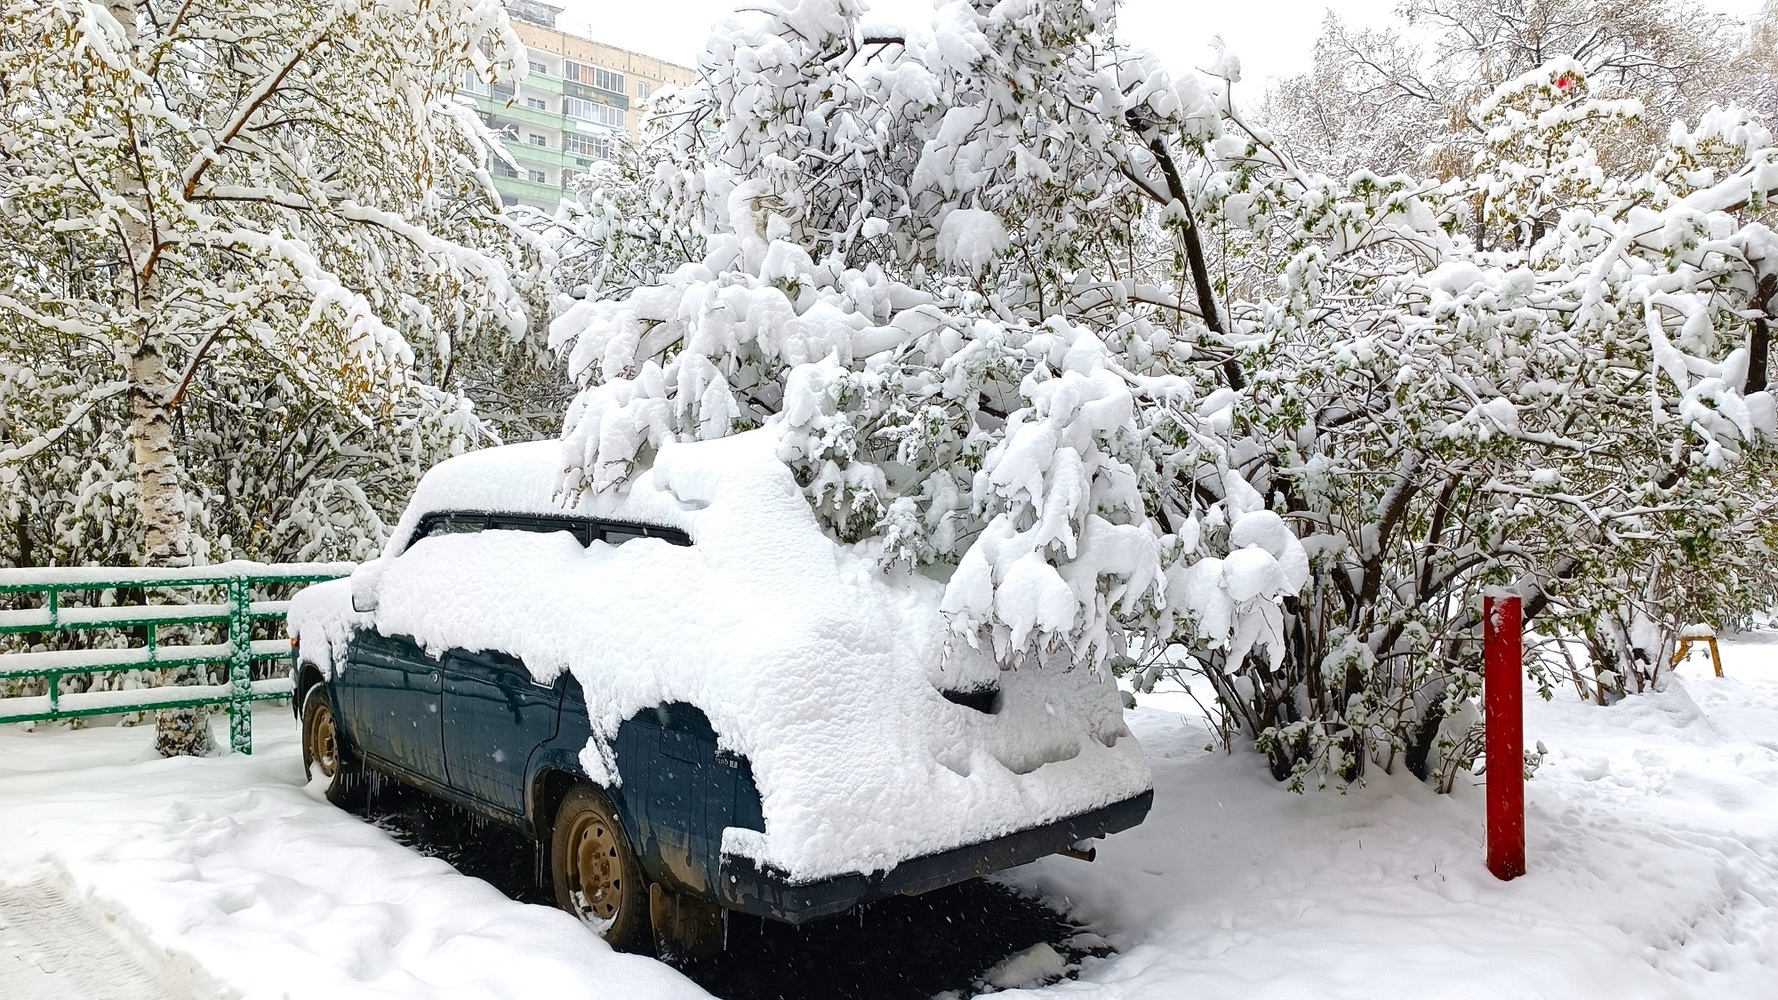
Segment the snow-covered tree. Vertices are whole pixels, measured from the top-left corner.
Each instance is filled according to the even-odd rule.
[[[1214,659],[1201,666],[1222,691],[1231,727],[1257,736],[1281,775],[1356,774],[1368,759],[1448,779],[1474,756],[1470,704],[1477,688],[1479,595],[1483,586],[1517,587],[1538,630],[1588,639],[1596,675],[1575,678],[1594,697],[1640,688],[1665,666],[1675,629],[1687,620],[1732,618],[1772,598],[1774,561],[1758,526],[1770,516],[1770,489],[1759,489],[1773,428],[1772,399],[1764,390],[1760,287],[1771,270],[1770,231],[1729,214],[1762,204],[1778,187],[1769,134],[1734,112],[1716,112],[1635,175],[1603,172],[1589,139],[1637,109],[1588,97],[1585,73],[1564,59],[1509,81],[1480,106],[1489,141],[1473,180],[1436,184],[1360,173],[1340,182],[1279,162],[1225,199],[1223,215],[1257,226],[1293,254],[1282,264],[1283,294],[1236,305],[1237,327],[1263,337],[1248,357],[1256,385],[1234,412],[1250,442],[1248,478],[1286,508],[1312,558],[1312,582],[1287,617],[1292,655],[1267,675]]]
[[[169,566],[236,551],[281,547],[241,536],[308,534],[292,554],[363,547],[328,539],[332,530],[362,528],[371,501],[346,468],[360,442],[423,456],[478,428],[458,397],[440,388],[460,346],[488,333],[515,338],[524,328],[524,302],[509,278],[518,245],[497,207],[481,125],[454,92],[467,71],[496,78],[509,72],[521,49],[498,3],[201,2],[13,0],[0,7],[0,270],[0,396],[8,400],[1,488],[21,533],[51,530],[17,557],[38,563],[57,551]],[[161,734],[164,751],[191,749],[190,716],[170,717]],[[268,507],[235,502],[251,483],[290,489]],[[42,485],[62,492],[59,509],[42,510]],[[65,538],[63,531],[105,534],[99,546]],[[426,437],[402,447],[401,433]]]
[[[1763,122],[1778,122],[1778,0],[1767,0],[1750,21],[1747,35],[1738,53],[1729,66],[1721,87],[1722,97],[1746,107]]]
[[[1293,537],[1236,476],[1209,425],[1226,401],[1210,395],[1229,350],[1205,334],[1209,287],[1166,265],[1163,285],[1149,268],[1201,253],[1166,135],[1200,146],[1216,130],[1217,98],[1194,79],[1176,85],[1149,63],[1111,47],[1110,8],[1071,3],[953,3],[939,9],[933,35],[866,31],[858,3],[834,0],[768,7],[764,20],[716,32],[699,83],[685,92],[661,159],[649,170],[664,231],[689,218],[703,234],[699,258],[647,286],[620,285],[572,304],[552,331],[585,387],[565,422],[572,488],[617,489],[663,440],[721,436],[774,419],[785,426],[784,451],[830,532],[891,564],[913,565],[951,578],[946,604],[961,641],[987,645],[1007,664],[1058,649],[1091,666],[1125,656],[1131,635],[1197,629],[1210,641],[1251,646],[1307,566]]]
[[[1555,59],[1570,58],[1593,83],[1601,98],[1638,98],[1649,109],[1615,142],[1601,143],[1600,154],[1610,166],[1624,168],[1661,137],[1674,119],[1695,118],[1714,103],[1749,103],[1754,94],[1736,92],[1727,70],[1740,35],[1733,20],[1686,0],[1405,0],[1396,8],[1397,27],[1355,29],[1329,13],[1316,47],[1313,70],[1283,81],[1268,98],[1263,116],[1307,167],[1341,176],[1354,170],[1459,176],[1485,140],[1475,109],[1496,87]]]
[[[1362,169],[1379,174],[1460,169],[1468,141],[1462,122],[1453,120],[1454,109],[1448,81],[1428,70],[1424,51],[1397,28],[1366,28],[1350,26],[1330,10],[1325,16],[1310,70],[1279,80],[1266,95],[1259,115],[1286,140],[1298,161],[1309,168],[1341,177]]]
[[[1304,168],[1233,103],[1234,62],[1177,81],[1117,42],[1111,6],[1066,0],[953,2],[937,8],[930,34],[869,26],[853,0],[800,0],[721,28],[660,143],[587,201],[583,225],[604,238],[583,278],[569,279],[551,335],[582,388],[563,425],[568,490],[620,489],[660,444],[774,423],[811,504],[830,533],[896,571],[908,566],[943,579],[954,641],[992,649],[1005,669],[1055,669],[1058,662],[1132,669],[1140,683],[1177,669],[1210,677],[1233,732],[1253,738],[1281,779],[1354,778],[1370,760],[1447,780],[1471,763],[1477,598],[1484,585],[1519,587],[1539,627],[1597,638],[1619,623],[1749,606],[1771,575],[1745,548],[1765,510],[1743,476],[1774,430],[1756,340],[1769,234],[1736,211],[1763,206],[1776,180],[1763,131],[1732,111],[1677,133],[1659,160],[1635,170],[1601,167],[1595,149],[1635,109],[1594,99],[1578,64],[1539,68],[1501,88],[1479,112],[1489,131],[1476,180],[1448,182],[1358,171],[1337,179]],[[1711,559],[1743,560],[1740,582],[1711,583]],[[1603,663],[1589,685],[1614,687],[1629,668]],[[683,232],[684,262],[660,251],[659,234]]]

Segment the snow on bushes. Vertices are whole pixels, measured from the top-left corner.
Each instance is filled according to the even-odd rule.
[[[1105,344],[1094,325],[1046,315],[1044,274],[1003,267],[1015,244],[1051,257],[1121,182],[1124,99],[1102,113],[1119,80],[1086,71],[1084,46],[1104,22],[1078,5],[944,6],[936,39],[897,34],[880,57],[868,56],[854,5],[805,3],[717,32],[701,83],[686,93],[657,189],[678,213],[703,218],[705,253],[650,286],[572,303],[552,327],[552,337],[586,387],[564,422],[568,490],[617,488],[669,440],[717,437],[774,420],[786,428],[781,449],[829,530],[845,541],[869,542],[885,565],[902,562],[950,575],[944,606],[960,641],[984,645],[1010,666],[1025,654],[1064,650],[1095,666],[1125,655],[1131,622],[1171,620],[1170,589],[1186,600],[1182,616],[1216,623],[1204,638],[1226,644],[1246,627],[1241,620],[1292,589],[1288,573],[1243,575],[1266,589],[1231,601],[1218,588],[1168,587],[1167,566],[1200,547],[1196,518],[1221,519],[1219,487],[1174,501],[1184,519],[1172,530],[1150,515],[1141,484],[1166,462],[1191,467],[1177,452],[1217,447],[1210,437],[1175,441],[1174,415],[1155,420],[1154,406],[1191,408],[1195,392],[1151,345],[1167,335],[1137,320],[1149,343],[1139,359]],[[1180,120],[1208,105],[1193,89],[1190,104],[1159,75],[1145,70],[1129,103]],[[1030,127],[1032,116],[1099,142],[1085,146]],[[1249,561],[1274,558],[1258,546]]]
[[[1628,178],[1601,172],[1588,140],[1634,110],[1593,101],[1576,66],[1560,61],[1509,83],[1479,112],[1493,130],[1473,180],[1440,184],[1359,175],[1342,182],[1297,171],[1246,124],[1259,156],[1232,173],[1244,226],[1294,250],[1278,297],[1234,305],[1237,327],[1261,335],[1246,355],[1254,386],[1235,404],[1233,425],[1254,484],[1282,509],[1312,555],[1310,581],[1287,620],[1293,656],[1269,674],[1211,663],[1231,731],[1256,734],[1280,777],[1358,776],[1367,762],[1405,766],[1446,786],[1478,750],[1468,705],[1479,689],[1478,594],[1485,585],[1512,586],[1525,595],[1548,683],[1569,683],[1603,701],[1648,685],[1671,658],[1672,631],[1689,620],[1728,620],[1760,606],[1774,594],[1771,555],[1758,530],[1773,503],[1760,466],[1774,431],[1772,395],[1749,372],[1763,367],[1762,226],[1698,207],[1741,209],[1778,185],[1760,152],[1718,172],[1707,191],[1669,182],[1684,150],[1659,157],[1651,171]],[[1584,637],[1592,663],[1584,666],[1541,638]],[[1249,204],[1276,206],[1268,216],[1252,216]]]
[[[1135,671],[1140,684],[1175,669],[1206,673],[1216,685],[1230,735],[1254,738],[1281,779],[1353,779],[1372,761],[1448,781],[1473,759],[1474,597],[1484,585],[1519,586],[1538,626],[1593,636],[1597,672],[1571,679],[1602,698],[1659,669],[1662,620],[1734,613],[1771,589],[1768,561],[1745,544],[1771,503],[1750,487],[1749,462],[1774,429],[1753,318],[1771,306],[1769,232],[1732,213],[1762,207],[1777,182],[1761,128],[1736,111],[1713,116],[1636,177],[1608,175],[1588,139],[1638,111],[1633,103],[1593,101],[1579,67],[1559,62],[1513,81],[1477,110],[1488,141],[1473,182],[1310,174],[1242,116],[1229,94],[1234,71],[1175,79],[1116,41],[1112,5],[1066,2],[944,3],[929,34],[864,24],[856,3],[808,0],[725,25],[623,190],[603,189],[583,211],[609,219],[611,204],[650,205],[649,232],[696,230],[683,262],[644,281],[593,286],[564,305],[550,336],[583,388],[564,424],[565,491],[621,491],[664,445],[776,424],[780,451],[827,532],[888,566],[909,565],[944,582],[951,648],[987,648],[1006,667],[1047,656]],[[1726,580],[1701,571],[1718,558],[1737,566]]]

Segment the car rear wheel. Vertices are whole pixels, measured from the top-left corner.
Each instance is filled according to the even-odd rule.
[[[582,784],[570,790],[557,811],[551,842],[552,873],[558,905],[590,926],[616,950],[637,953],[652,952],[647,892],[628,837],[606,796]]]
[[[312,780],[319,775],[327,780],[326,796],[331,803],[342,808],[352,808],[362,803],[365,791],[365,784],[360,768],[344,746],[340,737],[330,698],[324,684],[317,683],[310,688],[304,699],[302,718],[302,740],[305,777]]]

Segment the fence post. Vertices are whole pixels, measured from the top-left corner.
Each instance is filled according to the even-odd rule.
[[[1511,880],[1526,873],[1524,813],[1522,619],[1521,599],[1516,596],[1484,597],[1485,673],[1485,732],[1488,868],[1499,880]]]
[[[234,576],[228,581],[228,593],[231,606],[229,624],[230,654],[229,663],[230,721],[230,744],[233,751],[249,755],[252,751],[251,716],[251,657],[252,629],[250,580],[243,576]]]

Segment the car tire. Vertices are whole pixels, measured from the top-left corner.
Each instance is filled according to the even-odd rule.
[[[615,950],[643,954],[653,953],[653,946],[647,889],[629,839],[608,798],[597,790],[578,784],[566,794],[556,813],[551,840],[551,869],[558,905],[596,930]]]
[[[305,778],[312,781],[318,773],[327,780],[326,795],[328,801],[340,808],[353,809],[362,805],[366,796],[366,784],[361,768],[340,737],[331,699],[325,685],[317,682],[306,693],[303,703],[301,734]]]

